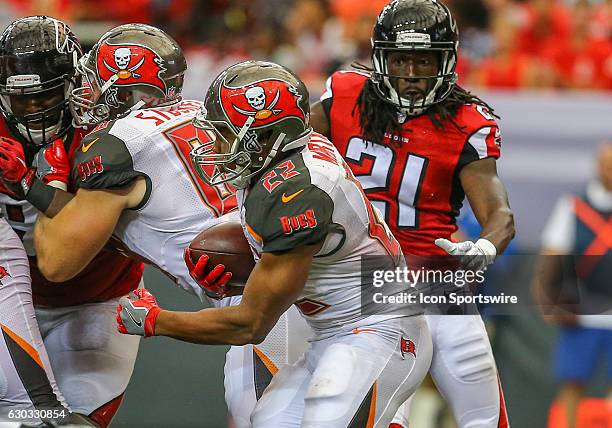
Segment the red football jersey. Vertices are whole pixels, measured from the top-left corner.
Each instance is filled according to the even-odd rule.
[[[118,253],[103,249],[87,267],[74,278],[64,283],[49,283],[38,270],[35,257],[30,257],[30,268],[32,280],[33,300],[36,305],[52,306],[56,307],[69,306],[105,301],[122,296],[137,288],[143,274],[144,264],[126,257]],[[0,203],[5,205],[4,209],[7,220],[20,236],[31,234],[36,219],[35,210],[28,203],[15,201],[12,203],[10,199],[3,197]],[[71,139],[69,149],[70,159],[84,136],[82,131],[78,129],[68,134]],[[9,129],[3,117],[0,121],[0,137],[17,138]]]
[[[382,142],[364,141],[359,123],[359,114],[355,107],[357,99],[369,76],[362,72],[342,71],[332,75],[328,81],[326,90],[321,98],[330,120],[331,139],[345,159],[374,205],[384,214],[385,220],[400,243],[404,254],[424,256],[429,255],[442,255],[447,254],[433,243],[438,238],[449,238],[457,228],[455,220],[462,205],[465,195],[459,180],[459,173],[462,167],[473,161],[489,157],[499,158],[501,139],[498,126],[493,117],[482,106],[466,105],[460,108],[455,120],[464,129],[460,130],[448,122],[443,130],[436,128],[426,114],[407,120],[400,134],[387,134]]]

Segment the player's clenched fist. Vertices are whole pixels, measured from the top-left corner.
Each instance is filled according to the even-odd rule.
[[[36,168],[36,176],[44,183],[62,190],[66,191],[70,173],[70,165],[68,155],[64,147],[64,142],[60,139],[56,139],[53,143],[40,150],[36,155],[33,162],[33,167]]]
[[[24,186],[28,188],[35,176],[35,171],[27,166],[24,149],[21,143],[10,138],[0,137],[0,182],[2,186],[2,191],[17,200],[21,200],[25,199],[25,195]]]
[[[21,200],[26,198],[36,178],[49,185],[66,190],[70,172],[69,158],[65,150],[63,141],[59,139],[39,150],[34,159],[33,166],[29,167],[26,162],[26,158],[23,146],[20,142],[9,138],[0,137],[0,191],[7,194],[17,200]]]
[[[158,305],[156,299],[148,290],[142,288],[136,290],[128,296],[122,298],[117,306],[117,314],[118,332],[126,334],[140,335],[146,337],[155,336],[155,323],[161,309]]]

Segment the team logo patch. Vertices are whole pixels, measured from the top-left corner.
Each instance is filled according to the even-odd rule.
[[[283,216],[279,218],[282,228],[284,234],[289,235],[299,230],[306,229],[311,229],[316,227],[317,223],[316,217],[313,209],[309,209],[302,213],[295,216]],[[292,200],[291,196],[296,195],[297,194],[289,195]]]
[[[234,126],[241,128],[249,117],[256,120],[251,127],[255,128],[267,125],[288,117],[294,117],[306,123],[306,115],[299,105],[302,97],[294,86],[284,81],[273,79],[255,83],[245,87],[233,88],[224,84],[221,89],[219,96],[225,113]]]
[[[77,170],[79,174],[79,177],[83,182],[93,175],[101,173],[104,171],[104,168],[101,155],[96,155],[93,159],[82,163],[77,166]]]
[[[2,279],[6,277],[11,277],[11,276],[6,269],[2,266],[0,266],[0,285],[2,285]]]
[[[99,75],[104,83],[108,81],[112,78],[116,79],[114,85],[125,86],[136,84],[147,84],[158,88],[165,94],[167,89],[165,83],[160,77],[161,72],[165,71],[161,57],[154,51],[146,47],[138,45],[113,45],[105,42],[99,49],[97,56],[96,63]]]
[[[402,358],[405,358],[406,353],[407,354],[412,354],[416,359],[416,348],[414,343],[412,340],[406,339],[402,336],[400,343],[400,349]]]

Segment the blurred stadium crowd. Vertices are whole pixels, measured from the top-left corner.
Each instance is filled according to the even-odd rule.
[[[248,58],[269,59],[287,66],[297,72],[312,89],[322,87],[323,79],[339,67],[349,64],[356,58],[368,63],[371,31],[375,17],[388,0],[132,0],[128,2],[105,2],[103,8],[97,0],[6,0],[18,16],[45,13],[65,20],[73,25],[83,40],[78,24],[109,23],[106,28],[125,22],[145,22],[159,27],[171,33],[186,50],[190,65],[206,75],[213,74],[231,63]],[[466,86],[504,89],[529,88],[550,88],[612,91],[612,0],[451,0],[447,2],[459,23],[461,39],[459,71],[460,83]]]

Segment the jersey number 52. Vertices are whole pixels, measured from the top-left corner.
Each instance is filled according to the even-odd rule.
[[[190,119],[164,131],[163,135],[172,143],[174,149],[203,203],[212,210],[217,217],[229,212],[236,208],[237,202],[233,190],[224,184],[216,186],[207,185],[200,177],[196,171],[189,155],[195,145],[207,143],[208,139],[204,131],[196,128],[192,124]]]

